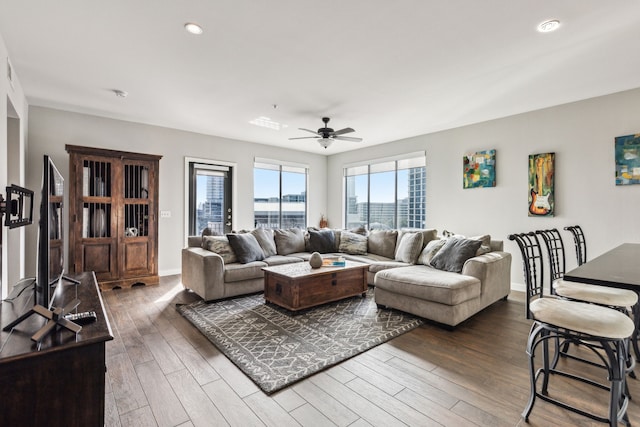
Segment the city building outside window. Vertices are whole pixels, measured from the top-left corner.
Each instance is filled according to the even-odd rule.
[[[405,157],[372,161],[366,164],[350,165],[344,168],[345,198],[345,227],[350,229],[363,226],[368,229],[425,228],[426,218],[426,159],[424,153],[413,153]]]
[[[274,160],[256,158],[254,165],[254,226],[268,229],[283,228],[305,228],[307,223],[307,184],[308,166],[281,162]]]

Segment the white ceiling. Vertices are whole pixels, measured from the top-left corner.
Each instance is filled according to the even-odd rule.
[[[9,51],[10,60],[31,105],[50,107],[325,154],[332,154],[615,92],[640,87],[640,1],[630,0],[235,0],[114,0],[97,2],[84,0],[0,0],[0,31]],[[325,150],[313,139],[288,141],[289,137],[308,136],[297,127],[318,129],[323,116],[330,116],[332,128],[353,127],[357,132],[345,136],[363,137],[364,143],[338,141]],[[253,126],[248,121],[264,115],[289,127],[279,131]],[[548,19],[560,19],[560,30],[545,35],[536,31],[537,24]],[[184,32],[184,22],[197,22],[205,28],[200,37]],[[129,92],[127,99],[114,96],[113,88]]]

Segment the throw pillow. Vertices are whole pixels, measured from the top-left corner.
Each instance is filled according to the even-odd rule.
[[[491,252],[491,236],[487,234],[485,235],[481,235],[470,237],[445,230],[443,230],[443,236],[447,238],[451,237],[464,239],[479,240],[483,242],[480,247],[477,251],[475,255],[476,256],[482,255]]]
[[[205,244],[204,237],[207,236],[220,236],[220,233],[217,232],[208,227],[206,227],[202,230],[201,237],[201,244],[200,244],[202,248],[206,249]]]
[[[353,233],[349,231],[342,230],[340,236],[340,240],[339,251],[344,253],[356,255],[365,255],[367,252],[367,237],[360,234]]]
[[[418,264],[422,264],[424,265],[431,266],[431,261],[433,258],[444,245],[446,243],[446,239],[436,239],[428,242],[427,244],[421,253],[418,258]]]
[[[216,253],[222,257],[225,264],[237,262],[237,258],[226,236],[203,236],[203,248]]]
[[[364,226],[360,226],[353,229],[347,230],[353,233],[361,235],[366,236],[368,235],[368,231],[367,230]]]
[[[474,236],[469,238],[469,239],[481,241],[481,245],[478,249],[475,255],[477,256],[485,254],[491,252],[491,236],[487,234],[487,235]]]
[[[403,234],[397,246],[395,253],[395,261],[399,261],[408,263],[415,264],[418,256],[422,250],[423,234],[418,232],[419,233],[403,233]]]
[[[436,268],[441,270],[459,273],[461,272],[464,264],[467,260],[475,255],[482,243],[480,240],[476,240],[459,238],[450,238],[431,260],[431,265]]]
[[[254,235],[249,233],[244,234],[227,234],[228,241],[234,252],[239,262],[245,264],[250,262],[263,260],[265,256],[263,251]]]
[[[392,259],[395,257],[395,250],[398,234],[397,230],[371,230],[368,236],[368,252],[374,254],[386,257]]]
[[[251,231],[251,233],[255,237],[263,252],[265,257],[269,257],[277,254],[273,233],[271,230],[266,230],[262,228],[257,228]]]
[[[295,228],[285,230],[279,229],[274,230],[274,235],[275,243],[278,255],[287,255],[292,253],[303,252],[305,251],[305,238],[303,230]]]
[[[309,237],[309,252],[313,252],[326,253],[334,252],[335,244],[335,236],[333,230],[318,230],[308,229]]]

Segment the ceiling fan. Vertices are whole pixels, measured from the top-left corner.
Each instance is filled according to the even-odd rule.
[[[346,128],[335,131],[331,128],[328,127],[328,123],[331,119],[327,117],[323,117],[324,127],[320,128],[316,131],[303,128],[298,129],[309,132],[316,136],[297,137],[291,138],[288,140],[317,138],[320,145],[326,149],[335,140],[343,140],[348,141],[361,142],[363,138],[353,137],[346,137],[341,135],[348,133],[355,132],[355,130],[351,128]]]

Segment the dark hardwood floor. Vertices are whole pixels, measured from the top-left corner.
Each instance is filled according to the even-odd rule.
[[[159,286],[140,287],[102,292],[115,337],[107,343],[106,426],[355,426],[533,426],[580,426],[603,425],[538,400],[527,425],[520,415],[529,397],[529,377],[525,347],[530,324],[524,317],[524,305],[520,294],[515,292],[505,301],[498,302],[452,331],[428,324],[300,382],[271,396],[266,395],[187,321],[176,312],[175,304],[196,301],[198,297],[182,288],[179,276],[162,277]],[[581,384],[559,380],[551,384],[550,393],[570,398],[604,414],[608,395]],[[628,411],[631,422],[640,423],[640,380],[629,379],[629,387],[634,397]],[[602,376],[602,370],[574,362],[563,361],[588,376]]]

